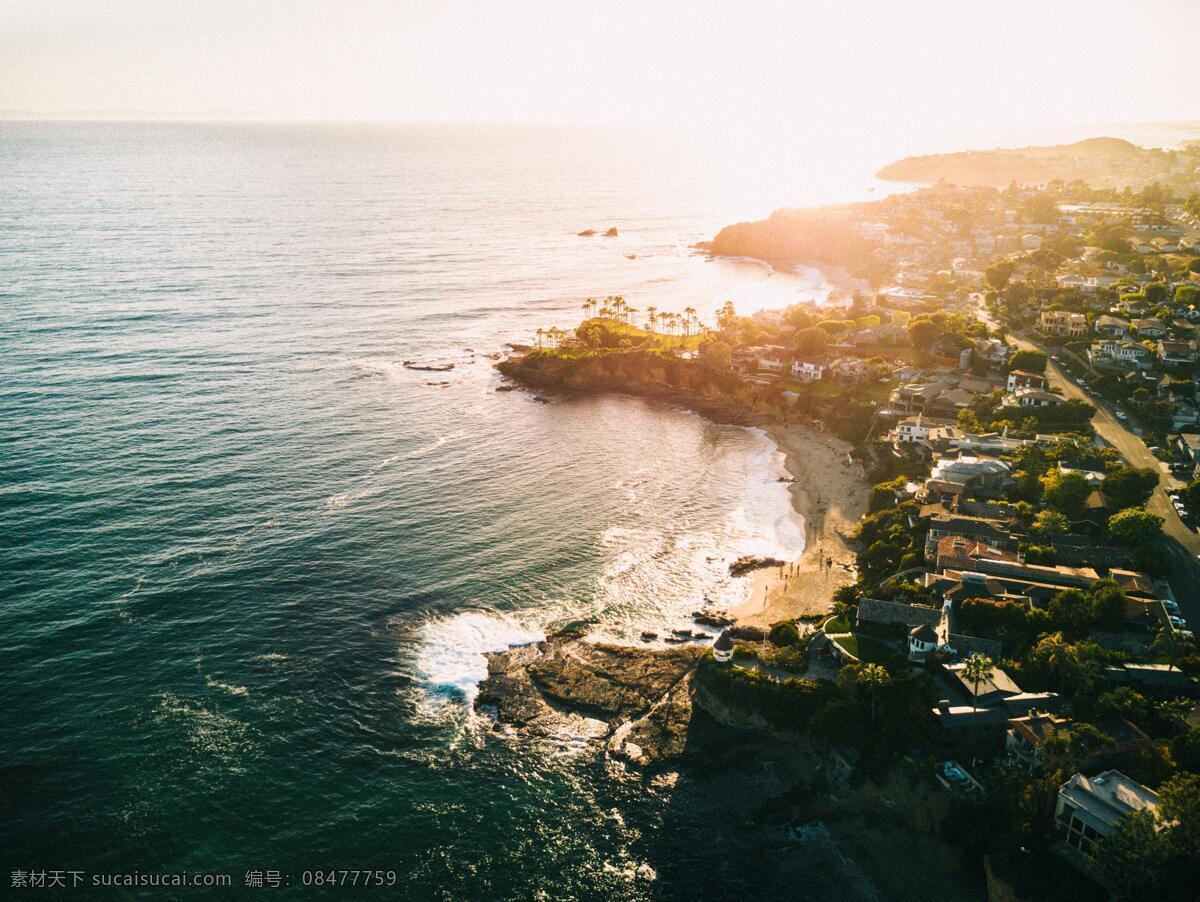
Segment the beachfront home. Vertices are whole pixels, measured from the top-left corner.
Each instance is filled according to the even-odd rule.
[[[1070,845],[1085,853],[1093,852],[1098,841],[1114,832],[1123,818],[1140,811],[1156,812],[1160,802],[1158,794],[1116,770],[1109,770],[1093,778],[1077,773],[1060,786],[1055,813],[1055,825]]]
[[[908,637],[908,658],[910,662],[922,664],[926,663],[936,650],[938,642],[938,636],[934,628],[926,622],[910,629]]]

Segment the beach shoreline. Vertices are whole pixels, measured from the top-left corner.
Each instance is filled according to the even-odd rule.
[[[829,612],[832,594],[838,587],[855,582],[855,552],[851,537],[868,505],[869,487],[860,463],[849,458],[850,444],[807,425],[773,424],[765,430],[783,454],[788,475],[794,480],[789,486],[793,508],[805,521],[805,548],[800,556],[783,567],[760,569],[745,577],[753,582],[747,598],[728,610],[739,626],[769,627],[773,622],[800,617],[815,617]]]

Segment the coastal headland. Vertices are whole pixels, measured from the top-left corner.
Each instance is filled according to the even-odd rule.
[[[722,616],[696,621],[725,629],[709,650],[710,633],[673,629],[669,649],[588,642],[586,628],[492,656],[479,702],[495,714],[497,727],[539,738],[574,731],[602,740],[602,759],[614,773],[639,775],[648,785],[687,788],[716,773],[726,791],[749,762],[784,776],[731,802],[716,784],[739,837],[771,842],[759,828],[774,822],[788,841],[807,843],[852,812],[868,813],[886,851],[869,871],[868,891],[839,881],[840,898],[1184,898],[1172,874],[1195,871],[1196,851],[1181,825],[1198,817],[1200,655],[1187,619],[1196,619],[1200,469],[1196,467],[1197,325],[1200,324],[1200,149],[1145,151],[1107,138],[1045,153],[1045,148],[905,160],[883,173],[937,184],[875,202],[796,211],[723,228],[706,248],[713,254],[756,257],[776,267],[841,267],[847,278],[864,280],[846,304],[803,304],[742,317],[727,303],[710,328],[691,310],[640,314],[618,296],[583,304],[589,316],[574,331],[540,331],[537,346],[497,364],[511,382],[547,394],[623,393],[684,406],[717,421],[764,428],[783,454],[794,507],[806,520],[805,552],[796,560],[739,558],[729,577],[750,583],[745,599]],[[1115,781],[1139,807],[1105,824],[1095,837],[1074,835],[1063,800]],[[931,859],[917,870],[937,877],[897,886],[886,876],[911,872],[914,837]],[[1120,856],[1131,842],[1142,850],[1132,867]],[[854,846],[850,857],[861,864],[871,853]],[[1058,173],[1047,185],[1018,180]]]

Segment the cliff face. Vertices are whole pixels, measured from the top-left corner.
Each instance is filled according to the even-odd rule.
[[[764,220],[734,224],[723,228],[705,248],[718,255],[753,257],[775,263],[804,263],[846,266],[855,262],[865,254],[867,247],[849,215],[851,208],[827,208],[816,210],[779,210]]]

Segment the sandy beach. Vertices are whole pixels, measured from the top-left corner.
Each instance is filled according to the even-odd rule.
[[[786,618],[827,613],[834,589],[854,581],[854,552],[848,540],[868,505],[869,488],[860,464],[847,458],[852,446],[829,434],[803,425],[778,425],[767,430],[786,457],[786,468],[795,481],[791,486],[793,504],[806,523],[806,546],[802,555],[786,567],[760,570],[744,578],[754,580],[748,600],[729,611],[740,625],[766,626]],[[824,566],[832,558],[832,568]]]

